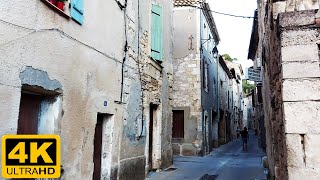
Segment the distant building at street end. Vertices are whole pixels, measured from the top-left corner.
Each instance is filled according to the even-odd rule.
[[[172,141],[173,153],[179,155],[204,155],[209,153],[213,147],[218,145],[218,138],[217,131],[214,130],[219,120],[218,115],[219,111],[217,93],[218,93],[217,86],[218,81],[217,76],[217,67],[219,63],[217,46],[220,40],[218,32],[208,4],[203,2],[195,2],[184,1],[189,5],[197,6],[200,8],[190,7],[182,7],[181,0],[176,0],[173,15],[173,30],[174,28],[173,54],[174,58],[173,65],[174,72],[173,77],[174,81],[173,86],[173,118]]]

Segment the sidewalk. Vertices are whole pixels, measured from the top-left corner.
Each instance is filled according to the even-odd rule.
[[[209,154],[203,157],[185,157],[175,156],[173,165],[171,167],[164,171],[156,173],[150,173],[146,179],[151,180],[178,180],[182,179],[199,180],[199,179],[204,180],[215,179],[220,180],[257,180],[266,179],[266,176],[264,174],[264,170],[261,159],[265,154],[259,148],[257,144],[257,139],[254,134],[250,133],[248,149],[247,153],[242,151],[242,140],[236,141],[236,140],[229,143],[221,146],[215,149]]]

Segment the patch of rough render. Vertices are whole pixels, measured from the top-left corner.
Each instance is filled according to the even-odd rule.
[[[273,3],[273,18],[276,19],[277,19],[279,13],[281,13],[285,12],[286,4],[286,2],[281,1],[279,2],[280,1]]]
[[[309,101],[307,100],[315,101],[319,101],[320,99],[320,79],[318,78],[302,78],[300,79],[290,79],[284,80],[282,85],[283,87],[283,101]]]
[[[47,72],[40,70],[32,68],[34,67],[28,66],[27,66],[24,71],[21,72],[19,76],[21,80],[21,84],[25,84],[27,85],[43,87],[44,89],[53,91],[62,90],[62,86],[60,82],[54,79],[55,80],[51,80]]]
[[[316,168],[320,170],[320,143],[319,138],[320,140],[320,134],[306,134],[305,137],[305,152],[306,158],[305,156],[306,167],[311,168]]]
[[[284,102],[283,106],[284,112],[285,133],[290,133],[305,134],[309,133],[318,134],[320,133],[320,131],[318,127],[320,126],[320,120],[319,122],[320,116],[319,110],[320,108],[320,103],[315,101],[306,101],[302,102]]]
[[[18,40],[28,35],[33,31],[31,30],[27,30],[22,28],[18,28],[18,27],[0,22],[0,27],[1,31],[0,36],[0,46],[3,46],[4,44]]]
[[[124,125],[124,132],[130,142],[135,143],[137,143],[136,140],[137,131],[138,119],[142,117],[141,110],[141,94],[140,87],[139,83],[136,83],[132,82],[130,86],[131,86],[130,91],[131,92],[128,96],[128,100],[126,108],[126,111],[123,118],[126,122]]]
[[[302,62],[306,61],[311,62],[319,62],[319,56],[317,44],[313,43],[315,44],[305,45],[299,45],[282,47],[281,50],[281,58],[282,62]]]
[[[289,167],[303,167],[305,166],[304,161],[304,151],[303,146],[304,146],[301,141],[301,136],[298,134],[287,134],[286,137],[287,156],[287,162]]]
[[[293,27],[310,25],[315,24],[315,14],[316,12],[312,10],[308,10],[310,11],[300,11],[281,13],[279,16],[279,23],[280,27]]]
[[[282,47],[298,45],[305,45],[317,43],[320,39],[318,30],[308,29],[298,29],[294,30],[288,30],[284,31],[281,35],[281,43]]]

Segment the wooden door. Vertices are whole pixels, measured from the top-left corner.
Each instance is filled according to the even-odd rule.
[[[173,110],[173,119],[172,134],[172,138],[184,138],[184,111],[182,110]]]
[[[94,154],[93,158],[94,166],[93,180],[100,180],[101,176],[101,158],[102,146],[102,142],[103,118],[104,118],[103,114],[98,114],[97,117],[97,122],[95,130],[94,141]]]
[[[38,95],[35,95],[22,93],[21,96],[20,107],[18,123],[18,127],[17,134],[37,134],[38,132],[38,128],[39,112],[40,106],[42,99],[42,97]]]
[[[153,127],[154,115],[156,106],[151,104],[150,107],[150,111],[149,118],[150,116],[149,127],[149,162],[148,160],[149,166],[149,170],[152,170],[153,150],[152,152],[153,146]]]

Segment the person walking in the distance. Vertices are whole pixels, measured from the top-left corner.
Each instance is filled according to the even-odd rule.
[[[237,140],[237,142],[240,136],[240,130],[238,126],[236,132]]]
[[[248,142],[248,136],[249,138],[248,132],[246,127],[243,128],[245,129],[241,131],[241,135],[243,143],[243,151],[248,150],[248,144],[247,146]]]

